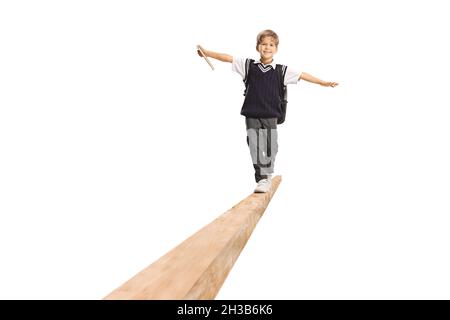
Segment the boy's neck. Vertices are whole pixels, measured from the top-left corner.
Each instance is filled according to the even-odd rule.
[[[261,57],[260,59],[261,63],[265,64],[266,65],[271,64],[273,62],[273,58],[271,59],[265,59]]]

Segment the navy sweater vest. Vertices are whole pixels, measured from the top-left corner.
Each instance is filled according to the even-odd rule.
[[[253,118],[277,118],[281,117],[281,104],[279,82],[277,72],[270,66],[265,67],[261,64],[250,63],[248,74],[248,86],[243,106],[241,110],[241,115]]]

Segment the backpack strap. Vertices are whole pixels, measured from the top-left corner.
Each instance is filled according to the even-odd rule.
[[[279,85],[281,98],[283,98],[286,87],[284,84],[284,80],[287,68],[287,66],[278,64],[276,66],[276,70],[278,75]]]
[[[245,73],[243,81],[245,85],[244,97],[246,95],[248,86],[248,79],[250,67],[250,64],[254,62],[254,60],[252,59],[246,59],[245,66]]]
[[[287,103],[287,87],[284,83],[285,73],[286,75],[287,66],[277,64],[276,67],[279,83],[279,89],[281,104],[281,117],[277,119],[277,124],[281,124],[284,123],[286,115]]]

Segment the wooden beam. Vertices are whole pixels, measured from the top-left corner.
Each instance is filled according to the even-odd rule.
[[[214,299],[242,250],[247,242],[257,223],[267,207],[281,180],[281,176],[277,176],[272,179],[272,186],[270,191],[266,193],[253,193],[170,251],[104,298],[108,300],[123,299],[184,299],[188,300],[201,299]]]

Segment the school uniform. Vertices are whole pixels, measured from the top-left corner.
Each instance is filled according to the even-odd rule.
[[[274,60],[269,64],[265,65],[258,60],[256,60],[248,65],[247,88],[244,102],[240,114],[246,117],[247,141],[250,151],[255,172],[255,179],[257,183],[262,179],[266,179],[273,173],[275,160],[278,149],[278,144],[277,121],[281,114],[281,109],[280,86]],[[233,58],[232,66],[232,70],[241,75],[243,79],[245,78],[246,62],[246,58]],[[301,73],[287,66],[284,78],[284,85],[293,84],[297,83]]]

